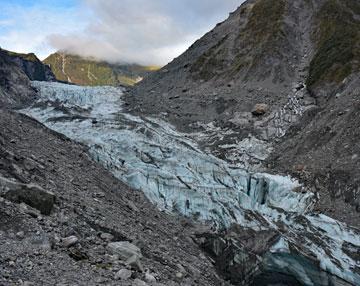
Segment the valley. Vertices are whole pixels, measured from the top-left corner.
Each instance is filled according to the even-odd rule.
[[[115,37],[107,23],[122,23],[119,32],[130,23],[121,14],[94,22],[105,49],[111,47],[109,54],[98,58],[85,56],[60,49],[42,61],[33,53],[19,53],[0,49],[0,285],[34,286],[38,285],[203,286],[360,286],[360,122],[359,109],[360,79],[359,50],[360,4],[355,0],[247,0],[215,27],[196,41],[183,53],[161,68],[154,65],[130,64],[111,58],[126,47],[126,39]],[[149,48],[158,34],[144,29],[143,40],[135,43]],[[167,17],[153,16],[168,30],[174,29]],[[141,17],[136,14],[136,22],[129,31],[138,27]],[[109,32],[116,39],[105,39]],[[90,51],[79,44],[78,50]],[[92,38],[98,46],[100,37]]]
[[[354,250],[360,247],[360,233],[328,217],[311,212],[318,198],[309,192],[294,179],[262,173],[249,173],[200,150],[197,143],[164,121],[155,118],[134,116],[123,112],[123,90],[111,87],[85,88],[56,83],[33,82],[33,87],[39,90],[40,99],[31,107],[22,112],[37,119],[48,127],[88,146],[91,156],[134,190],[142,191],[150,201],[161,210],[185,216],[213,226],[215,230],[224,231],[235,225],[251,230],[279,234],[264,247],[264,254],[250,263],[289,277],[293,277],[305,285],[310,282],[316,285],[355,283],[359,279],[357,261],[351,259],[356,252],[352,254],[343,252],[343,243],[349,243]],[[237,263],[241,265],[249,263],[251,255],[245,248],[240,250],[247,256]],[[285,253],[289,255],[289,260],[274,259]],[[252,277],[245,273],[241,280],[257,279]],[[344,242],[339,241],[339,237],[345,237]],[[345,282],[338,282],[340,277]],[[294,254],[292,248],[298,249]],[[278,244],[284,245],[278,249]],[[284,268],[284,262],[289,265]]]

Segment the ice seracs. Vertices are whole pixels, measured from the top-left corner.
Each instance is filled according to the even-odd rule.
[[[269,246],[268,253],[263,260],[269,269],[275,271],[282,269],[305,285],[326,285],[325,280],[316,278],[334,275],[354,285],[359,285],[360,277],[360,261],[356,259],[356,252],[360,246],[360,233],[325,216],[310,213],[317,199],[314,194],[301,189],[301,185],[292,178],[261,173],[252,173],[234,166],[200,149],[196,141],[175,130],[173,126],[161,119],[133,116],[122,111],[122,89],[111,87],[81,87],[56,83],[33,82],[33,86],[39,90],[39,100],[32,107],[22,111],[42,122],[50,128],[88,146],[90,154],[121,180],[135,189],[143,191],[149,199],[161,209],[201,220],[211,224],[219,230],[228,228],[235,224],[256,231],[269,231],[278,233],[280,239]],[[301,261],[311,261],[307,266]],[[313,284],[320,280],[322,284]]]

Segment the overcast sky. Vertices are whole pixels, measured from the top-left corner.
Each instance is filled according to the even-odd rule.
[[[183,52],[197,39],[221,21],[225,20],[230,12],[234,11],[244,0],[32,0],[0,0],[0,47],[19,52],[34,52],[42,59],[56,50],[64,50],[85,56],[91,56],[114,62],[119,61],[123,62],[147,64],[165,64]]]

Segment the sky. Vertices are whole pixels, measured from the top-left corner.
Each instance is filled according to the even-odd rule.
[[[87,57],[93,57],[111,62],[121,62],[157,65],[162,65],[167,63],[187,49],[193,42],[222,21],[244,1],[242,0],[46,0],[0,0],[0,47],[13,51],[26,53],[33,52],[41,59],[58,50],[65,51]]]

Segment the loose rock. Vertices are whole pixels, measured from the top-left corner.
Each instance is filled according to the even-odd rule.
[[[111,241],[115,238],[114,237],[112,234],[107,233],[102,233],[100,236],[100,238],[106,241]]]
[[[126,241],[121,241],[123,242],[113,242],[108,244],[108,248],[111,253],[113,254],[117,254],[121,260],[126,261],[132,257],[134,256],[138,258],[142,257],[141,251],[138,247],[131,243]]]
[[[252,114],[255,116],[261,116],[265,114],[268,110],[268,108],[269,108],[267,104],[256,104],[253,110],[252,109]]]
[[[127,269],[122,269],[115,274],[115,279],[118,280],[128,280],[132,275],[132,271]]]
[[[176,274],[176,278],[178,279],[182,279],[184,275],[182,274],[184,273],[178,272]]]
[[[146,283],[147,282],[151,283],[156,282],[156,278],[151,274],[150,273],[146,273],[145,276]]]
[[[16,233],[16,237],[20,239],[23,239],[25,237],[25,233],[23,231],[19,231],[21,232]]]
[[[62,243],[64,247],[68,248],[76,244],[77,242],[78,244],[79,239],[75,236],[68,236],[70,237],[64,238],[62,239]]]

